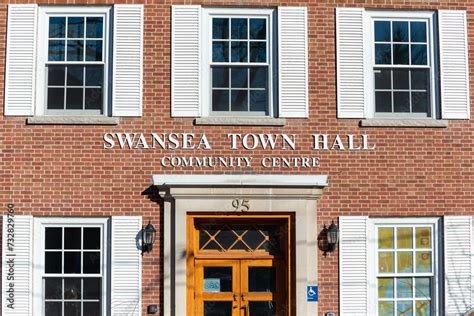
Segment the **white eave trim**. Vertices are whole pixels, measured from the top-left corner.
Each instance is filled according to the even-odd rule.
[[[242,175],[188,175],[184,174],[176,175],[169,175],[159,174],[157,175],[153,175],[153,185],[158,186],[245,186],[251,187],[253,186],[276,187],[324,187],[328,185],[328,175]]]

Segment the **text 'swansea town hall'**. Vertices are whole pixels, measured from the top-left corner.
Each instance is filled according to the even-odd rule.
[[[474,125],[471,117],[474,101],[474,0],[452,1],[218,0],[4,0],[0,5],[0,201],[2,233],[1,316],[113,316],[118,315],[213,316],[474,316]]]

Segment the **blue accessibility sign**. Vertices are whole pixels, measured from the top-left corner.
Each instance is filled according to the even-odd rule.
[[[318,300],[318,286],[307,286],[307,301],[310,302],[317,302]]]

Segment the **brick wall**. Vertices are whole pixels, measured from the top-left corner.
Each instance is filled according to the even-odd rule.
[[[32,214],[36,216],[85,216],[142,215],[145,221],[155,223],[161,237],[163,217],[152,189],[150,195],[151,175],[163,173],[233,173],[328,174],[330,185],[324,189],[319,205],[317,232],[341,215],[410,216],[474,215],[474,125],[469,121],[450,121],[447,129],[419,128],[359,128],[357,119],[336,120],[335,35],[335,6],[348,6],[415,9],[468,9],[470,56],[474,56],[474,2],[470,1],[330,1],[206,1],[167,1],[150,0],[145,3],[144,84],[143,118],[122,118],[118,126],[67,126],[25,125],[25,118],[0,116],[0,201],[4,210],[7,203],[14,203],[18,214]],[[170,118],[170,4],[190,4],[256,6],[298,5],[308,6],[309,30],[309,88],[310,94],[309,119],[289,119],[286,127],[218,127],[194,126],[191,118]],[[321,157],[321,167],[317,169],[267,169],[257,166],[251,169],[234,169],[216,170],[196,168],[161,168],[158,160],[166,152],[158,150],[138,151],[114,149],[104,151],[102,137],[106,132],[124,132],[157,133],[182,132],[206,133],[213,146],[212,156],[243,155],[257,158],[263,155],[316,156]],[[258,133],[297,134],[298,146],[297,151],[230,151],[226,133]],[[376,144],[376,150],[356,152],[313,152],[309,149],[312,133],[343,134],[368,134],[371,143]],[[338,251],[325,256],[320,253],[318,266],[320,293],[319,314],[330,310],[338,312]],[[157,244],[153,252],[143,257],[143,311],[148,304],[162,303],[162,248]],[[3,114],[7,3],[22,3],[26,1],[2,1],[0,9],[0,113]],[[38,1],[39,4],[112,4],[114,1],[55,1]],[[202,155],[201,151],[177,151],[175,155]],[[471,91],[474,91],[474,74],[470,72]],[[470,59],[470,69],[474,69],[474,59]],[[144,1],[115,1],[119,3]]]

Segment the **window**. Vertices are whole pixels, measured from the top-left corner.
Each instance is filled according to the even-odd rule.
[[[42,310],[45,315],[100,315],[104,313],[106,302],[105,297],[107,285],[106,280],[106,274],[105,221],[91,221],[85,224],[71,222],[67,224],[50,222],[45,222],[42,228],[42,252],[43,262],[41,274],[41,294]]]
[[[209,9],[207,17],[208,21],[207,38],[208,47],[204,49],[207,62],[206,70],[204,74],[210,83],[205,89],[211,115],[267,116],[273,114],[273,102],[271,93],[273,84],[271,79],[273,70],[272,53],[272,10],[247,10],[231,9],[225,10]]]
[[[44,81],[44,86],[37,88],[43,92],[44,106],[44,114],[53,115],[106,115],[107,111],[108,37],[108,9],[97,9],[93,8],[75,9],[69,8],[65,10],[50,8],[45,8],[42,17],[44,33],[40,40],[40,66],[43,71]]]
[[[429,223],[419,223],[415,224],[401,223],[383,223],[382,218],[375,228],[376,238],[376,271],[375,275],[376,281],[376,308],[378,316],[401,315],[436,315],[437,272],[436,225]]]
[[[400,16],[388,15],[384,16],[374,15],[371,20],[372,30],[372,66],[374,85],[374,100],[375,116],[388,116],[433,117],[435,112],[434,75],[432,28],[431,17],[411,16],[405,14]]]

